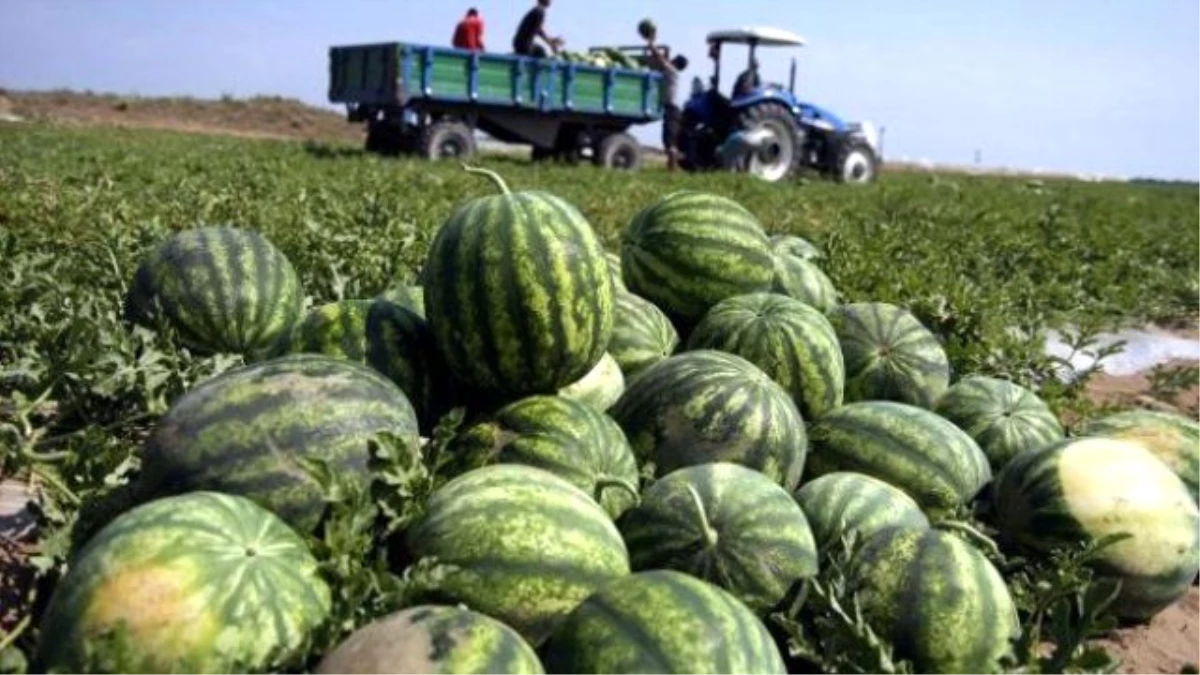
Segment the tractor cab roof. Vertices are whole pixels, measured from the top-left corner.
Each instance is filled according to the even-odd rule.
[[[768,27],[743,27],[743,28],[715,31],[708,34],[707,42],[725,42],[739,44],[755,44],[759,46],[802,46],[807,43],[801,36],[786,30]]]

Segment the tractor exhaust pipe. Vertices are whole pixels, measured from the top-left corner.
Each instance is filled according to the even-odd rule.
[[[796,59],[793,57],[791,60],[789,82],[789,91],[794,97],[795,93],[795,86],[797,67]]]

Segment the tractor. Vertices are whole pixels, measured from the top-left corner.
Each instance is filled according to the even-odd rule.
[[[879,133],[870,122],[847,123],[829,111],[798,99],[795,94],[796,62],[792,59],[789,86],[757,81],[757,47],[804,46],[805,39],[783,29],[756,27],[711,32],[707,37],[714,68],[708,88],[704,87],[699,77],[693,79],[691,95],[682,109],[679,142],[681,168],[692,171],[719,170],[742,170],[771,182],[790,178],[805,170],[814,170],[825,176],[844,183],[866,183],[875,179],[881,160]],[[720,54],[725,43],[749,46],[748,68],[731,89],[729,97],[720,92]],[[726,153],[732,139],[750,149],[743,153]]]

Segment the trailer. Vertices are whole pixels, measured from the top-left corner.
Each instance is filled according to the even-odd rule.
[[[663,77],[657,71],[619,67],[599,67],[576,62],[394,42],[330,47],[328,101],[346,105],[348,122],[367,124],[366,150],[387,155],[412,154],[431,159],[468,157],[476,152],[475,131],[481,131],[502,142],[532,146],[532,158],[577,161],[586,158],[603,167],[630,170],[638,168],[642,160],[641,144],[627,132],[633,125],[657,122],[663,117]]]

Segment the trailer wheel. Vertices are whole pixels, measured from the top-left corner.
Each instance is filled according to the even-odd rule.
[[[475,154],[476,147],[473,135],[469,127],[460,122],[442,121],[426,127],[421,137],[419,152],[425,158],[434,160],[449,158],[466,158]]]
[[[634,171],[641,167],[641,147],[637,140],[625,133],[616,133],[604,137],[600,142],[594,152],[593,161],[599,166],[612,169]]]

